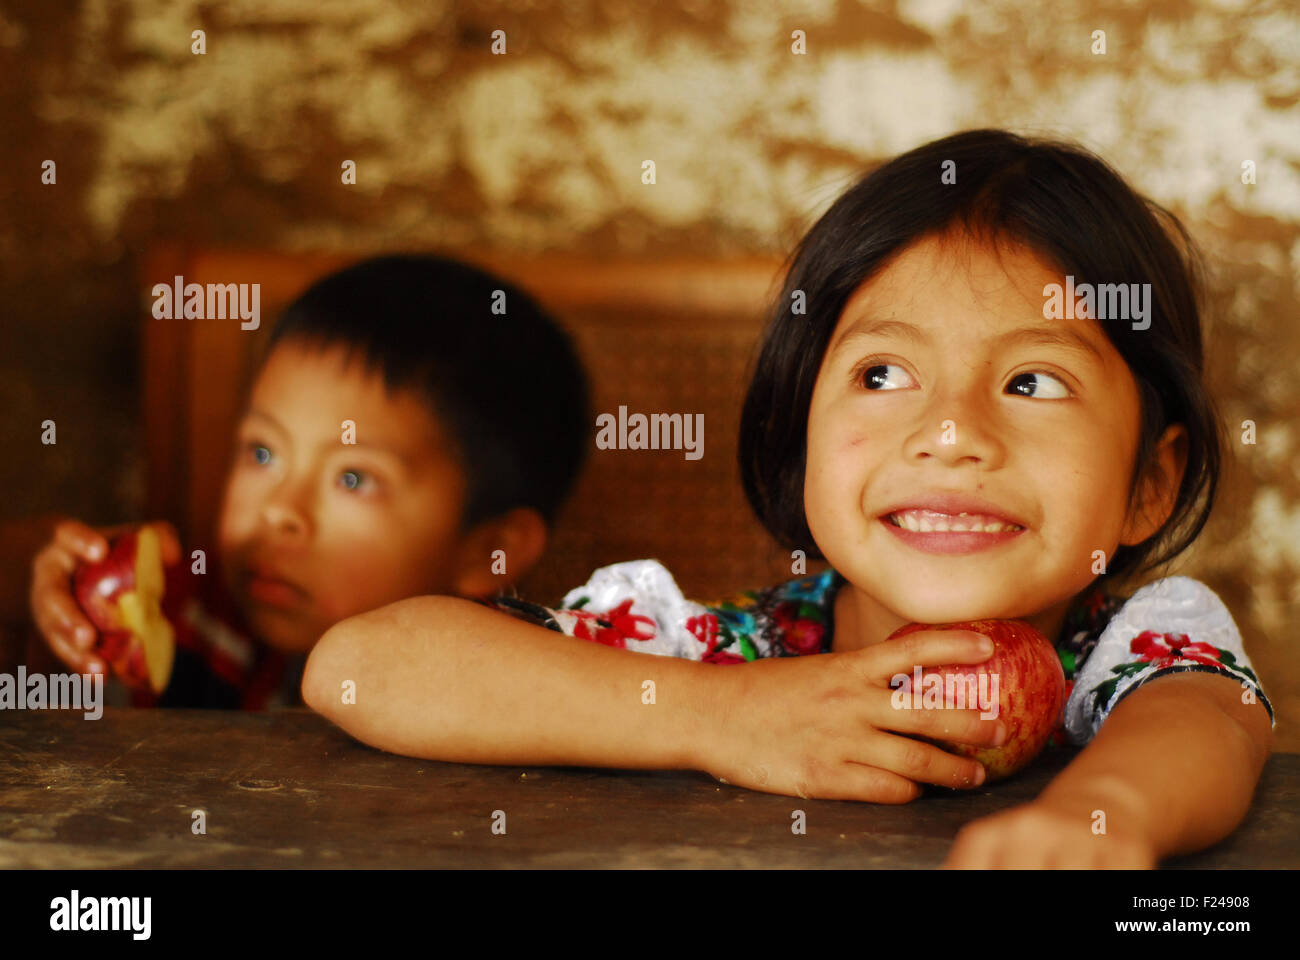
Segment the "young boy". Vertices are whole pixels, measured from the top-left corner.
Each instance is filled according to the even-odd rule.
[[[188,558],[169,570],[165,608],[177,629],[177,652],[170,682],[160,696],[134,692],[136,705],[244,707],[301,702],[298,688],[306,655],[331,624],[403,598],[429,594],[485,599],[523,576],[544,552],[548,530],[583,461],[589,416],[586,377],[567,337],[527,294],[488,273],[461,263],[428,256],[389,256],[362,262],[319,281],[289,307],[276,326],[238,431],[218,526],[217,548],[205,575],[191,576]],[[30,611],[49,648],[70,668],[86,673],[105,669],[93,652],[94,630],[69,593],[69,576],[79,562],[103,558],[107,538],[77,521],[64,522],[34,561]],[[170,526],[161,524],[165,558],[176,562],[183,554]]]

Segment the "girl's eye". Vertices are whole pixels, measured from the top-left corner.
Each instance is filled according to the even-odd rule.
[[[887,382],[887,371],[891,369],[903,369],[897,365],[876,363],[859,368],[854,379],[868,390],[885,389],[899,389],[899,386],[884,386]]]
[[[1063,399],[1071,396],[1069,389],[1060,378],[1042,371],[1019,374],[1012,379],[1009,389],[1013,389],[1025,396],[1044,399]],[[1031,378],[1039,378],[1039,384],[1043,382],[1040,378],[1045,378],[1049,381],[1054,382],[1055,386],[1048,384],[1047,393],[1043,393],[1041,389],[1036,393],[1027,392],[1034,387],[1023,382]],[[1020,386],[1010,386],[1016,384],[1021,381]]]
[[[270,461],[271,455],[269,449],[263,444],[254,441],[245,444],[246,451],[250,453],[259,465],[265,465]]]
[[[340,476],[341,485],[350,490],[355,490],[361,487],[364,482],[371,479],[369,475],[360,471],[352,470],[348,470],[343,472]]]
[[[1060,377],[1041,371],[1037,371],[1016,375],[1008,387],[1025,396],[1038,399],[1065,399],[1073,395]],[[854,376],[854,382],[871,391],[900,389],[907,384],[898,382],[898,374],[891,381],[889,371],[903,369],[894,364],[868,363],[858,368]]]

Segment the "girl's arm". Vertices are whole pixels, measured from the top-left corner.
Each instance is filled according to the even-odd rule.
[[[1034,801],[970,823],[959,832],[944,866],[967,868],[1152,868],[1165,858],[1209,847],[1230,834],[1244,818],[1273,740],[1269,713],[1261,702],[1242,703],[1242,682],[1227,676],[1202,672],[1179,672],[1151,679],[1117,704],[1086,748]]]
[[[706,731],[718,726],[710,714],[719,699],[711,694],[719,679],[716,667],[696,661],[650,655],[637,655],[561,634],[457,597],[428,596],[407,599],[338,623],[324,634],[309,656],[302,683],[303,701],[359,740],[390,752],[444,761],[495,764],[565,765],[657,769],[705,769],[698,749]],[[347,702],[345,683],[354,684],[355,703]],[[647,679],[654,682],[653,703],[645,686]]]
[[[1273,741],[1270,716],[1261,702],[1242,703],[1242,684],[1230,677],[1204,672],[1181,672],[1155,678],[1133,692],[1116,706],[1087,747],[1045,790],[1038,801],[1063,808],[1072,806],[1083,821],[1090,822],[1093,808],[1106,812],[1109,831],[1134,829],[1152,844],[1157,859],[1204,849],[1229,835],[1244,818]]]

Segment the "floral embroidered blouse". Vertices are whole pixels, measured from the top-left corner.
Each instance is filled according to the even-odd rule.
[[[834,599],[845,579],[834,569],[708,603],[686,600],[669,571],[656,560],[644,559],[597,568],[587,583],[568,592],[556,609],[505,595],[486,602],[500,611],[577,638],[633,651],[720,664],[738,664],[765,657],[787,657],[832,652]],[[1217,595],[1197,580],[1177,575],[1145,585],[1127,599],[1110,596],[1098,587],[1073,605],[1055,642],[1068,686],[1064,722],[1051,742],[1085,745],[1120,700],[1155,677],[1182,671],[1206,671],[1233,677],[1267,708],[1275,726],[1274,712],[1249,662],[1233,619]]]

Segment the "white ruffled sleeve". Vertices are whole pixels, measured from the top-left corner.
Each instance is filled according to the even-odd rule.
[[[1233,677],[1267,708],[1272,718],[1274,713],[1252,668],[1236,624],[1220,598],[1206,585],[1189,577],[1177,576],[1158,580],[1139,589],[1110,620],[1097,643],[1074,677],[1074,684],[1065,709],[1065,726],[1072,742],[1080,746],[1089,742],[1118,702],[1142,684],[1169,673],[1188,671],[1214,672]]]
[[[485,602],[488,606],[514,617],[580,639],[637,652],[687,659],[706,660],[716,643],[717,616],[700,603],[686,599],[669,571],[657,560],[645,559],[608,565],[594,571],[588,582],[569,591],[555,609],[513,596],[499,595]]]
[[[689,622],[708,613],[703,605],[685,598],[670,572],[656,559],[643,559],[613,564],[595,570],[587,583],[571,590],[564,596],[561,609],[552,611],[557,623],[565,634],[575,635],[582,632],[581,622],[592,614],[607,618],[611,611],[619,611],[623,604],[631,602],[613,622],[627,649],[658,655],[700,660],[706,651],[705,645],[686,627]]]

